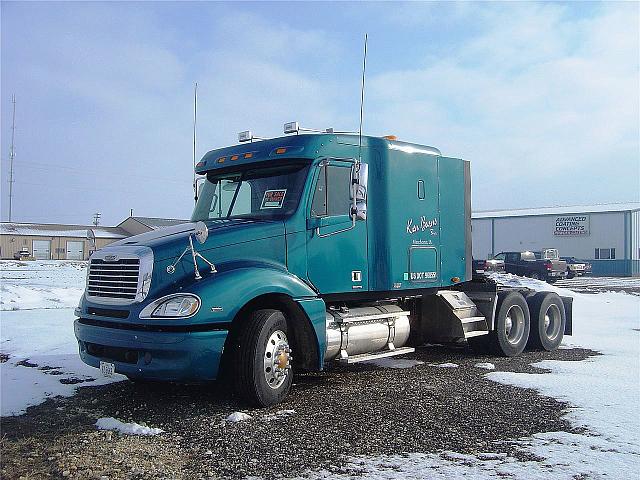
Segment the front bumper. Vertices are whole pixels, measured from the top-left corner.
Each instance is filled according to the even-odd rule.
[[[217,379],[219,366],[228,332],[222,329],[215,329],[203,331],[171,332],[145,331],[129,329],[111,328],[101,325],[96,325],[82,319],[76,319],[74,323],[74,331],[79,344],[79,353],[83,362],[91,366],[99,368],[101,360],[115,364],[115,372],[134,378],[153,380],[187,382],[201,382]]]

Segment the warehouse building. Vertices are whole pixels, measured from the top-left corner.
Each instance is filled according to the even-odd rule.
[[[86,225],[48,224],[7,222],[0,223],[0,259],[14,259],[22,251],[28,252],[29,256],[39,260],[86,260],[94,249],[99,249],[119,239],[169,226],[187,222],[187,220],[143,217],[129,217],[118,225],[113,227]],[[96,243],[88,239],[88,233],[91,229]]]
[[[631,276],[640,276],[640,201],[636,203],[557,207],[511,210],[479,211],[472,214],[473,242],[473,255],[475,259],[485,259],[504,251],[535,251],[544,248],[557,248],[562,256],[571,256],[592,262],[594,275]]]

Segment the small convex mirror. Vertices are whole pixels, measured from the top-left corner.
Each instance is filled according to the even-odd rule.
[[[200,244],[204,244],[208,237],[209,232],[207,227],[205,223],[202,221],[198,221],[200,222],[197,222],[194,228],[194,233],[197,240]]]

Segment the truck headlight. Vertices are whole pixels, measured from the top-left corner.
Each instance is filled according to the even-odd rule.
[[[189,318],[196,314],[200,308],[201,302],[198,296],[191,294],[172,294],[155,300],[145,307],[139,315],[141,319],[168,318]]]

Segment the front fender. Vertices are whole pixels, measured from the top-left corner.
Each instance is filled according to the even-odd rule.
[[[255,265],[225,270],[207,276],[190,287],[190,291],[200,296],[202,303],[201,309],[198,316],[204,321],[211,322],[231,322],[242,307],[255,298],[268,294],[284,294],[297,301],[317,298],[317,294],[306,284],[302,280],[283,269],[268,265]]]

